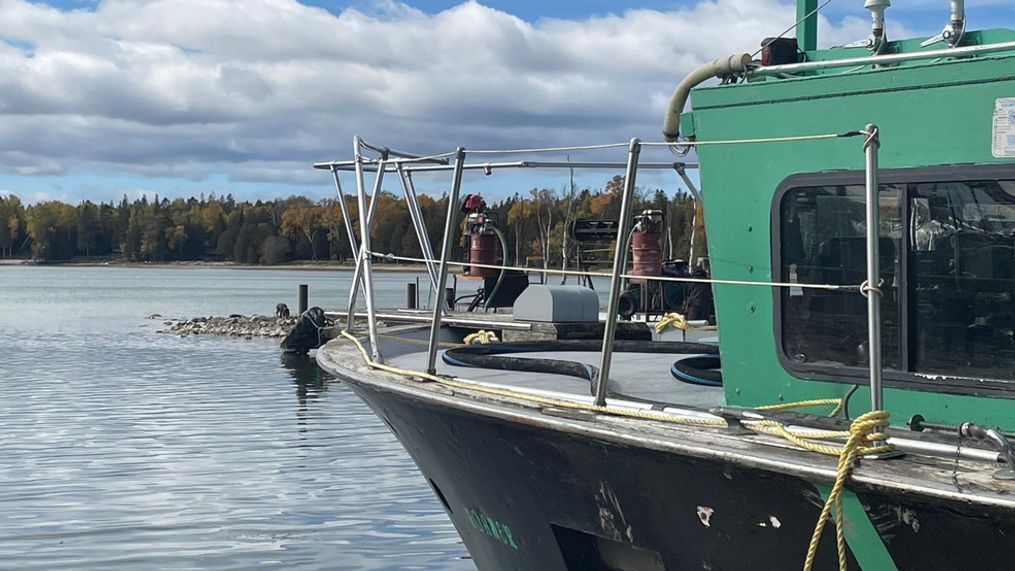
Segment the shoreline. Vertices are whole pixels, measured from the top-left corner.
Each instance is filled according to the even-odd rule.
[[[0,266],[51,267],[82,267],[162,269],[227,269],[283,271],[288,270],[311,271],[354,271],[354,264],[347,262],[328,262],[296,261],[283,264],[267,265],[240,264],[229,262],[189,261],[163,262],[148,263],[144,262],[94,261],[37,262],[23,259],[4,259],[0,261]],[[391,264],[374,262],[372,269],[375,272],[401,272],[426,273],[426,266],[419,264]],[[457,273],[454,268],[449,273]]]

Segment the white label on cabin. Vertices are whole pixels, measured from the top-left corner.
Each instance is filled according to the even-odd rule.
[[[997,158],[1015,158],[1015,98],[1002,98],[996,100],[996,106],[993,119],[993,156]]]

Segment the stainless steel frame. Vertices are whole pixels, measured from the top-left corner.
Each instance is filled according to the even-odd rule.
[[[867,280],[860,292],[867,296],[868,310],[868,350],[871,410],[883,410],[882,366],[881,307],[880,260],[879,256],[880,244],[880,227],[878,169],[879,131],[876,125],[870,124],[865,127],[867,137],[864,147],[866,162],[865,168],[866,172],[866,214]]]
[[[640,164],[642,147],[662,146],[668,143],[644,143],[637,138],[629,141],[627,163],[597,161],[587,162],[529,161],[466,163],[467,151],[460,146],[454,154],[454,162],[449,164],[442,156],[423,157],[367,144],[357,137],[354,141],[355,159],[351,161],[335,161],[315,164],[314,168],[332,170],[351,246],[357,254],[356,265],[347,314],[347,327],[351,332],[355,316],[355,303],[359,285],[363,286],[373,360],[381,361],[377,337],[377,313],[374,301],[371,260],[370,227],[385,172],[398,173],[413,224],[437,299],[441,299],[448,275],[464,171],[482,169],[489,173],[495,169],[512,168],[552,168],[625,169],[625,181],[621,202],[619,237],[630,235],[635,184],[639,169],[675,169],[698,200],[701,195],[686,175],[685,169],[699,167],[694,163],[674,162]],[[872,409],[883,409],[881,337],[880,273],[878,251],[879,241],[878,164],[879,134],[876,125],[867,125],[864,149],[866,161],[867,282],[859,288],[868,298],[870,384]],[[435,260],[411,176],[412,172],[441,172],[452,170],[452,181],[439,260]],[[626,277],[628,240],[618,239],[615,247],[610,294],[605,322],[600,367],[594,399],[595,405],[605,405],[616,330],[621,281]],[[356,175],[361,240],[356,243],[337,172],[353,170]],[[447,306],[439,301],[434,303],[430,323],[426,373],[435,374],[440,332]],[[736,144],[837,138],[845,135],[819,135],[769,139],[713,141],[699,144]],[[373,192],[367,207],[364,179],[364,172],[375,172]],[[734,283],[767,287],[785,287],[791,285],[768,282],[731,282],[727,280],[709,280],[715,283]],[[574,147],[569,150],[587,150],[618,147],[616,146]],[[378,160],[363,157],[362,150],[378,152]],[[528,149],[520,152],[562,151],[561,149]],[[960,49],[947,50],[953,57]]]
[[[405,170],[403,164],[396,164],[396,172],[398,173],[412,223],[416,232],[422,255],[426,261],[427,272],[430,278],[431,286],[435,292],[438,291],[438,272],[427,230],[418,202],[418,198],[411,177],[411,173]]]
[[[338,197],[340,208],[342,215],[350,246],[350,252],[356,257],[359,249],[353,230],[351,219],[349,215],[348,208],[345,201],[345,196],[341,185],[338,168],[332,168],[332,173]]]
[[[518,161],[474,163],[469,163],[463,166],[463,170],[490,170],[529,168],[534,169],[553,169],[564,168],[618,170],[626,167],[626,163],[622,162],[597,161],[585,162],[547,161],[527,161]],[[387,172],[397,172],[399,167],[408,174],[416,172],[437,172],[454,170],[454,164],[414,164],[394,159],[390,159],[385,167]],[[678,168],[695,169],[700,166],[696,163],[689,163],[681,161],[675,162],[663,162],[643,163],[639,164],[639,170],[668,170]],[[321,170],[351,171],[355,169],[355,161],[332,161],[330,162],[314,163],[313,168]],[[366,160],[363,167],[365,172],[376,172],[378,162]]]
[[[368,327],[372,358],[379,362],[383,361],[378,342],[374,301],[370,238],[370,224],[374,213],[384,174],[383,164],[388,158],[387,148],[381,151],[381,169],[377,172],[368,212],[365,201],[363,173],[361,155],[362,148],[367,147],[357,135],[354,139],[356,163],[357,198],[361,236],[360,243],[361,247],[356,266],[357,272],[361,272],[368,320]],[[354,310],[357,290],[360,282],[355,273],[351,287],[347,328],[351,332],[354,322]]]
[[[452,238],[457,227],[455,223],[459,206],[459,197],[465,163],[466,153],[464,147],[458,147],[456,154],[453,173],[452,184],[444,230],[436,293],[438,297],[434,304],[429,340],[426,372],[431,375],[436,374],[436,361],[441,323],[445,304],[439,302],[446,283],[448,271],[448,262],[453,243]]]
[[[641,147],[640,140],[634,137],[630,143],[625,179],[625,183],[621,200],[620,221],[616,243],[610,289],[610,295],[604,327],[604,334],[598,381],[596,387],[595,404],[600,407],[605,405],[608,384],[617,325],[617,318],[621,285],[621,275],[626,267],[628,244],[627,238],[630,233],[632,220],[631,209]]]

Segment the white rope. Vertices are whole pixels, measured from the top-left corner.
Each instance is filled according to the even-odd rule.
[[[408,163],[435,160],[450,157],[456,155],[457,151],[453,151],[444,153],[426,156],[409,158],[401,157],[390,159],[386,162],[395,163]]]
[[[662,147],[685,146],[692,147],[710,145],[728,145],[823,140],[849,137],[862,134],[871,135],[863,131],[852,131],[854,132],[750,139],[741,139],[706,141],[648,142],[638,142],[642,147]],[[466,154],[515,154],[596,150],[618,148],[626,148],[630,146],[630,142],[591,145],[513,149],[489,149],[467,150]],[[394,163],[403,162],[407,163],[434,160],[454,156],[458,151],[449,152],[419,157],[393,157],[383,162]],[[361,157],[365,163],[372,163],[381,162]],[[374,147],[370,145],[365,147],[374,151]]]
[[[803,141],[822,140],[840,138],[844,138],[850,134],[821,134],[819,135],[813,135],[748,139],[721,140],[713,141],[694,141],[686,140],[671,142],[642,142],[641,146],[652,147],[689,146],[722,145],[747,144]]]
[[[427,161],[435,161],[439,159],[455,156],[456,152],[451,152],[431,155],[418,157],[390,157],[387,159],[379,159],[361,156],[360,160],[365,165],[381,165],[405,163],[411,163]],[[354,164],[356,161],[350,161]],[[395,172],[393,171],[385,171],[388,172]]]
[[[594,145],[557,147],[541,148],[517,149],[502,150],[494,149],[468,150],[467,154],[517,154],[528,153],[551,152],[594,150],[614,148],[622,148],[630,146],[629,142],[617,143]]]
[[[670,282],[730,285],[737,285],[810,289],[850,291],[857,291],[859,286],[851,285],[817,284],[782,282],[728,280],[688,277],[648,276],[629,274],[621,274],[621,278]],[[510,270],[558,275],[612,277],[612,273],[568,270],[534,268],[489,264],[470,263],[454,261],[447,261],[448,265],[458,267],[473,267],[489,269]],[[418,258],[370,252],[372,256],[394,260],[418,263],[439,263],[439,260],[428,260],[424,258]]]

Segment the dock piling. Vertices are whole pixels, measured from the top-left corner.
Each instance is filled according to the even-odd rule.
[[[407,283],[406,296],[406,309],[417,309],[417,283],[411,282]]]
[[[299,314],[301,315],[308,310],[308,284],[299,284],[298,289],[298,304]]]

